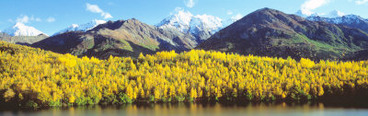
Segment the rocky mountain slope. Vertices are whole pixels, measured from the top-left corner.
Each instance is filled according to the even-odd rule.
[[[256,11],[246,16],[224,29],[218,32],[206,41],[197,47],[199,49],[212,50],[216,50],[228,52],[233,52],[243,54],[251,54],[265,56],[284,57],[282,58],[290,57],[298,59],[302,57],[310,58],[315,60],[324,59],[339,59],[344,58],[346,54],[366,49],[368,46],[368,34],[360,29],[353,28],[341,25],[337,25],[320,21],[310,21],[298,16],[286,14],[280,11],[267,8],[264,8]]]
[[[90,30],[86,32],[80,31],[73,31],[64,33],[57,35],[51,37],[36,43],[31,46],[38,47],[44,49],[49,50],[60,53],[70,53],[74,55],[81,56],[92,56],[104,59],[109,57],[110,55],[117,56],[133,56],[137,57],[141,53],[146,54],[150,54],[158,51],[167,50],[175,50],[179,52],[181,51],[188,50],[194,48],[197,44],[194,37],[189,34],[184,34],[176,30],[163,29],[143,23],[135,19],[111,21],[101,24]]]

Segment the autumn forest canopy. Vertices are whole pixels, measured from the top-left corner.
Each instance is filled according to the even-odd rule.
[[[299,62],[290,58],[286,59],[266,57],[259,57],[250,55],[246,56],[236,54],[199,50],[183,52],[179,54],[174,51],[166,52],[159,52],[153,55],[141,55],[137,58],[123,57],[111,57],[106,60],[85,57],[79,58],[69,54],[65,55],[19,45],[0,42],[0,104],[13,104],[32,107],[98,104],[117,104],[147,102],[171,102],[228,101],[288,101],[315,100],[338,96],[350,95],[363,97],[368,96],[360,91],[368,91],[368,61],[355,61],[343,62],[322,60],[317,62],[302,58]]]

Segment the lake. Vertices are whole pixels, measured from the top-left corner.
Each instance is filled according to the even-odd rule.
[[[326,106],[322,103],[299,105],[292,105],[284,103],[277,104],[237,105],[209,104],[190,104],[180,103],[178,104],[159,104],[137,105],[132,104],[128,105],[116,106],[88,106],[80,107],[58,108],[52,108],[34,111],[14,110],[16,111],[1,111],[0,114],[2,116],[22,116],[26,115],[33,116],[98,116],[102,115],[109,116],[174,116],[187,116],[191,115],[202,116],[267,116],[271,115],[276,116],[340,116],[368,116],[368,109],[362,108],[357,108],[335,107]]]

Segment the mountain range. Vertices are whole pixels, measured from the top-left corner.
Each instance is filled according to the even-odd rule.
[[[291,57],[296,59],[305,58],[309,58],[314,60],[325,59],[330,59],[335,60],[344,59],[345,55],[364,50],[368,47],[368,34],[360,29],[342,25],[339,25],[322,21],[311,21],[299,16],[291,14],[286,14],[280,11],[268,8],[264,8],[256,11],[248,15],[213,35],[206,41],[198,46],[197,49],[214,50],[244,54],[251,54],[263,56],[284,57],[282,58]]]
[[[354,28],[357,28],[362,30],[368,33],[368,20],[356,15],[343,15],[343,16],[331,18],[318,16],[311,16],[306,18],[307,20],[314,21],[319,21],[326,22],[334,24],[342,25]]]
[[[95,19],[96,20],[93,20],[85,24],[73,24],[65,29],[62,30],[54,34],[55,35],[56,35],[68,32],[77,31],[81,31],[85,32],[90,30],[99,25],[102,24],[106,23],[107,22],[103,20],[99,20]]]
[[[164,51],[173,50],[180,52],[195,49],[213,50],[227,52],[237,53],[246,55],[251,54],[263,56],[282,57],[284,58],[289,57],[299,59],[303,57],[315,60],[323,59],[340,60],[363,60],[368,58],[365,54],[368,54],[368,26],[367,19],[354,15],[346,15],[338,11],[334,11],[326,15],[321,16],[317,14],[313,14],[309,16],[302,15],[301,12],[295,14],[287,14],[274,9],[264,8],[251,13],[228,26],[220,18],[209,15],[194,15],[187,11],[179,10],[169,16],[156,25],[148,25],[136,19],[121,20],[113,21],[94,20],[85,24],[74,24],[60,31],[49,37],[33,27],[18,23],[0,34],[0,40],[21,44],[61,53],[69,53],[79,56],[93,56],[98,58],[105,59],[111,55],[124,57],[129,56],[137,57],[140,53],[147,54],[152,54],[158,51]]]
[[[116,56],[137,56],[141,53],[148,54],[154,53],[158,51],[169,50],[182,51],[189,50],[195,47],[196,43],[194,37],[190,35],[184,34],[176,30],[167,30],[163,29],[143,23],[135,19],[131,19],[127,20],[110,21],[99,25],[92,29],[85,32],[83,31],[75,31],[67,32],[50,37],[43,40],[35,43],[31,45],[31,46],[53,51],[60,53],[70,53],[74,55],[81,56],[94,56],[103,59],[107,58],[111,55]]]
[[[26,26],[25,24],[21,23],[16,23],[15,25],[4,30],[4,32],[0,32],[0,40],[5,41],[12,43],[23,44],[27,45],[28,44],[32,44],[36,42],[44,39],[48,37],[50,37],[49,36],[40,31],[35,28],[30,26]]]
[[[207,39],[216,32],[223,28],[223,24],[222,20],[218,17],[213,16],[204,14],[205,15],[195,15],[195,16],[188,11],[180,10],[174,14],[168,17],[163,20],[158,24],[156,26],[163,29],[176,29],[183,33],[193,35],[196,39],[196,40],[199,44]]]

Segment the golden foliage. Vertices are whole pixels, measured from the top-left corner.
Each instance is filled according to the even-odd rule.
[[[350,89],[358,88],[368,88],[368,82],[367,75],[368,61],[352,62],[320,61],[316,63],[308,59],[303,59],[299,62],[291,59],[285,59],[264,57],[246,56],[211,51],[195,50],[178,54],[173,51],[169,52],[160,52],[155,55],[140,55],[138,59],[111,57],[107,60],[99,60],[95,58],[78,58],[69,54],[63,55],[17,45],[0,42],[0,91],[6,92],[0,94],[3,99],[10,100],[17,96],[23,100],[41,101],[44,105],[56,105],[61,103],[82,105],[87,104],[95,104],[103,102],[112,103],[122,103],[138,101],[169,101],[200,100],[203,98],[236,98],[238,97],[250,100],[279,99],[277,100],[290,99],[299,99],[305,97],[317,98],[329,92],[342,91],[344,86],[350,87]]]

